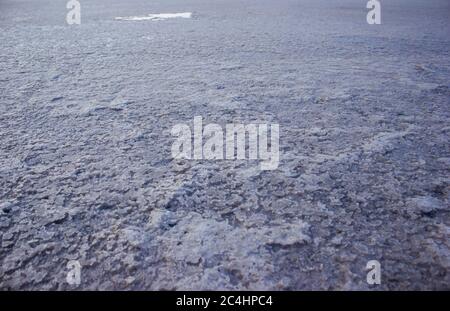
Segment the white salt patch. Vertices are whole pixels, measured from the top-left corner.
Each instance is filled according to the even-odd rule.
[[[183,13],[169,13],[153,14],[149,14],[146,16],[138,16],[120,17],[116,17],[115,20],[135,21],[150,20],[156,21],[168,19],[173,18],[191,18],[193,13],[189,12],[185,12]]]

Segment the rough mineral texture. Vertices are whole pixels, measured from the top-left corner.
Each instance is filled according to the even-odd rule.
[[[382,25],[367,25],[366,1],[284,0],[185,0],[157,1],[81,0],[81,25],[66,25],[66,1],[0,1],[0,290],[210,290],[223,289],[274,290],[305,290],[450,289],[450,3],[444,0],[425,1],[413,0],[382,1]],[[193,126],[193,116],[203,116],[203,123],[279,123],[280,127],[280,162],[277,170],[261,171],[259,160],[173,160],[171,127],[180,122]],[[139,21],[115,20],[115,17],[192,11],[192,18]],[[382,285],[367,285],[367,261],[376,259],[381,263]],[[67,284],[68,261],[77,259],[81,265],[81,285]]]

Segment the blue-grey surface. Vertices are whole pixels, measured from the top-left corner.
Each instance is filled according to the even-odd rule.
[[[81,0],[81,25],[66,25],[66,1],[0,0],[0,289],[368,289],[450,289],[450,121],[450,2],[443,0],[402,0],[382,1],[382,25],[366,24],[366,1],[214,0]],[[170,151],[173,140],[169,129],[178,122],[191,123],[194,115],[202,115],[205,123],[258,122],[280,123],[280,165],[276,171],[260,171],[257,161],[172,161]],[[115,17],[169,12],[193,12],[193,18],[158,21],[115,21]],[[374,259],[382,263],[382,285],[366,285],[366,263]],[[66,284],[67,261],[78,259],[83,267],[80,286]]]

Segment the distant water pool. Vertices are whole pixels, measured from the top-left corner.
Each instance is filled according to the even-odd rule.
[[[153,14],[149,14],[145,16],[136,16],[120,17],[116,17],[115,20],[135,21],[139,21],[148,20],[157,21],[169,19],[174,18],[191,18],[192,16],[192,12],[185,12],[181,13],[165,13]]]

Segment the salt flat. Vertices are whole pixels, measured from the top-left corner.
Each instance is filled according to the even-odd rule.
[[[247,289],[251,290],[366,289],[366,262],[378,259],[382,268],[382,282],[378,289],[450,289],[450,178],[449,3],[444,0],[410,0],[382,1],[382,25],[367,25],[365,1],[283,0],[233,0],[81,1],[81,25],[67,25],[65,1],[0,1],[0,289],[75,289]],[[275,171],[260,171],[258,161],[176,161],[171,158],[172,137],[170,131],[175,124],[191,122],[194,116],[202,116],[206,123],[276,123],[280,125],[280,164]],[[172,18],[161,20],[118,21],[114,18],[178,12],[192,12],[191,18]],[[78,260],[83,268],[80,286],[66,284],[68,260]]]

